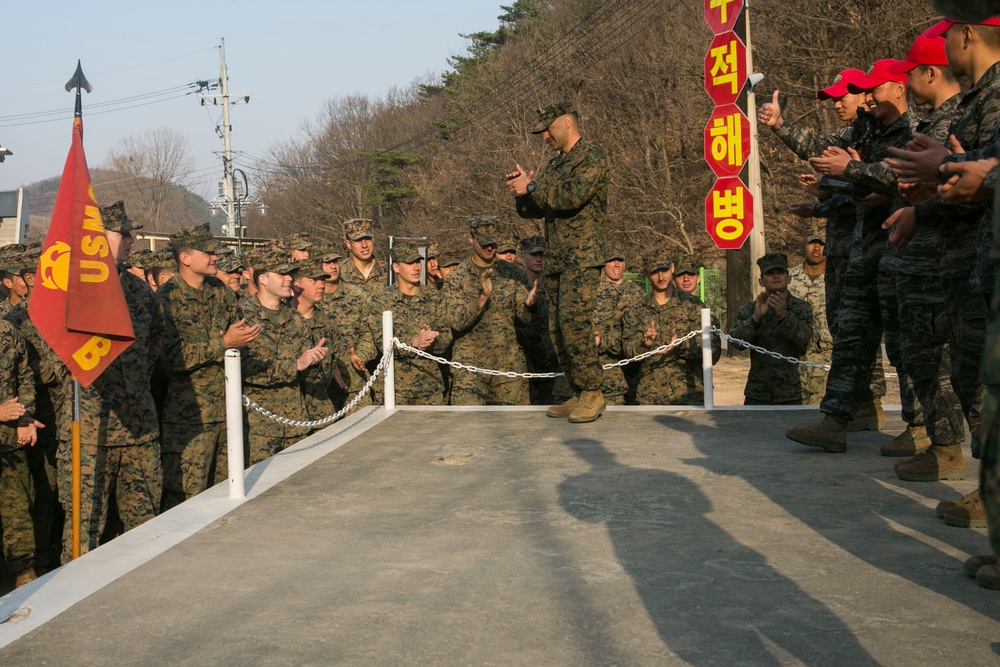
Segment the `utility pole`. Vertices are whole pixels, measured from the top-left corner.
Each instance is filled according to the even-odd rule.
[[[215,153],[222,156],[224,172],[223,189],[219,194],[222,198],[220,204],[225,212],[227,220],[227,230],[238,239],[243,238],[242,216],[237,215],[237,208],[243,205],[235,191],[231,139],[230,106],[234,104],[248,104],[250,99],[249,94],[230,95],[228,85],[228,72],[225,57],[224,37],[220,40],[220,74],[218,85],[219,94],[200,94],[199,98],[202,105],[222,106],[222,126],[215,129],[224,142],[224,151]],[[210,90],[217,87],[211,85]]]

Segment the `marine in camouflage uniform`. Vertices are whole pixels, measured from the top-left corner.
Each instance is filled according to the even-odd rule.
[[[439,334],[423,350],[436,356],[443,355],[452,343],[451,329],[448,324],[442,292],[419,284],[419,265],[421,257],[417,246],[411,242],[403,242],[394,247],[393,271],[400,275],[417,265],[416,279],[411,275],[397,278],[397,283],[371,296],[366,304],[367,335],[360,340],[356,353],[362,360],[373,362],[382,357],[382,312],[393,311],[393,333],[396,338],[412,346],[426,327]],[[445,385],[438,363],[397,348],[394,353],[396,400],[400,405],[444,405]],[[412,294],[404,293],[403,289],[410,290]]]
[[[17,583],[22,584],[35,578],[33,570],[36,556],[36,537],[33,514],[37,511],[33,477],[28,458],[28,447],[19,443],[18,426],[31,420],[34,409],[34,381],[28,363],[28,355],[25,343],[12,324],[0,319],[0,403],[16,397],[26,411],[21,421],[16,419],[0,423],[0,527],[5,569],[8,573],[17,577]]]
[[[756,299],[739,308],[731,335],[776,353],[802,359],[814,341],[815,333],[813,308],[808,302],[791,294],[788,288],[789,275],[786,255],[770,252],[757,260],[761,275],[759,282],[765,291]],[[756,351],[751,351],[751,364],[744,391],[746,405],[800,405],[806,397],[797,366]]]
[[[168,509],[228,478],[228,457],[225,403],[225,343],[223,334],[243,317],[238,313],[235,294],[230,287],[212,275],[209,262],[205,261],[203,266],[195,265],[197,273],[186,266],[156,292],[162,309],[165,325],[161,362],[168,379],[168,388],[164,397],[162,449],[164,473],[164,508]],[[181,259],[207,260],[207,256],[216,255],[220,245],[212,236],[207,223],[180,231],[170,237],[171,246]]]
[[[573,421],[593,421],[603,410],[604,400],[599,391],[604,379],[599,355],[594,343],[591,313],[596,301],[604,255],[604,223],[610,174],[607,160],[602,150],[579,134],[576,111],[572,104],[563,102],[540,109],[537,124],[531,132],[544,135],[559,152],[536,177],[520,169],[508,177],[508,188],[515,196],[517,214],[523,218],[543,218],[546,244],[545,269],[545,288],[549,301],[549,325],[554,349],[575,395],[563,410],[549,410],[549,416],[563,416],[562,412],[572,409],[578,411]]]
[[[341,281],[339,276],[342,253],[334,249],[328,248],[321,252],[322,269],[332,277],[326,281],[326,290],[323,301],[326,309],[333,315],[334,337],[337,342],[336,357],[338,370],[344,387],[336,383],[330,387],[331,396],[338,410],[355,399],[362,386],[368,381],[369,375],[366,369],[358,370],[352,365],[350,354],[362,336],[367,334],[367,324],[364,318],[364,308],[367,295],[365,291],[355,285]],[[357,407],[371,406],[371,393],[359,400]]]
[[[616,362],[622,359],[622,318],[625,308],[633,302],[619,286],[602,277],[599,285],[597,301],[592,316],[593,324],[601,365]],[[609,369],[604,369],[601,391],[609,405],[624,405],[628,386],[622,367],[614,367]]]
[[[299,370],[299,362],[313,347],[311,332],[300,315],[280,299],[292,296],[290,277],[296,267],[287,262],[287,254],[279,249],[259,255],[254,264],[258,282],[258,293],[241,305],[248,324],[261,324],[261,333],[247,347],[241,361],[245,394],[252,402],[281,417],[295,421],[308,421],[308,416],[301,384],[303,375],[308,369]],[[248,410],[249,428],[249,464],[253,465],[289,447],[309,433],[309,428],[288,426],[267,418],[252,408]],[[319,362],[313,358],[309,366]],[[263,298],[271,307],[264,306]]]
[[[817,364],[830,365],[833,342],[828,323],[826,309],[828,305],[825,292],[828,275],[826,271],[814,276],[806,273],[804,265],[799,265],[789,269],[790,284],[787,291],[810,304],[813,311],[813,335],[805,354],[799,359]],[[827,371],[798,364],[799,379],[802,392],[802,404],[819,404],[825,392]],[[823,234],[817,229],[811,229],[805,240],[807,254],[810,245],[817,244],[825,245]],[[826,263],[830,263],[827,256]]]
[[[701,302],[675,288],[672,281],[673,262],[665,249],[651,251],[644,259],[645,270],[653,286],[651,292],[625,309],[622,318],[622,345],[624,357],[630,358],[670,342],[675,337],[680,338],[701,327]],[[688,370],[702,366],[701,338],[696,337],[662,353],[646,358],[641,362],[636,397],[638,403],[645,405],[704,405],[704,388],[700,375]],[[721,354],[721,343],[719,337],[713,337],[713,364],[717,362]],[[655,328],[655,334],[651,335],[651,328]]]
[[[349,256],[341,261],[340,282],[357,285],[370,295],[379,292],[388,284],[386,264],[374,256],[372,250],[370,271],[366,277],[359,268],[356,262],[363,261],[354,255],[359,249],[353,247],[360,243],[373,247],[373,225],[371,220],[361,219],[352,219],[344,222],[346,240],[345,243],[349,251]]]
[[[494,217],[477,217],[470,221],[470,242],[473,246],[473,255],[448,274],[444,291],[448,324],[453,331],[452,360],[467,364],[497,370],[524,373],[527,369],[524,351],[517,342],[516,326],[532,326],[537,300],[537,288],[534,294],[529,293],[526,273],[516,265],[496,258],[498,220]],[[452,374],[451,405],[525,405],[529,403],[528,379],[485,375],[458,370]],[[483,282],[486,271],[491,271],[492,293],[483,298]]]
[[[322,341],[329,352],[327,356],[301,374],[301,382],[306,411],[309,421],[320,420],[330,416],[335,412],[330,390],[339,376],[337,362],[340,345],[336,337],[334,316],[326,304],[324,291],[317,294],[318,289],[325,289],[325,281],[330,275],[322,270],[321,261],[305,259],[296,261],[294,277],[295,306],[309,333],[310,346],[317,346]]]
[[[81,520],[81,554],[99,546],[107,520],[111,496],[116,497],[118,513],[127,531],[156,516],[160,509],[163,483],[159,426],[150,384],[165,332],[163,319],[157,299],[147,284],[131,273],[120,271],[118,276],[129,312],[135,339],[90,386],[80,388]],[[70,422],[64,421],[60,424],[58,462],[59,497],[68,518],[72,515],[72,455]],[[120,243],[119,259],[124,259],[132,230],[138,229],[127,216],[121,201],[100,210],[110,244]],[[63,562],[72,558],[72,521],[66,521],[63,538]],[[72,415],[72,393],[67,391],[62,414]]]

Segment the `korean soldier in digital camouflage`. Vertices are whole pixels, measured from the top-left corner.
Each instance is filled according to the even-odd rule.
[[[535,307],[534,319],[530,325],[520,325],[516,327],[518,343],[524,351],[528,371],[534,373],[551,373],[557,371],[559,366],[552,343],[549,327],[549,311],[548,298],[544,289],[544,258],[545,246],[544,239],[539,236],[530,236],[521,239],[519,245],[520,262],[529,283],[533,284],[537,281],[540,287],[538,291],[538,302]],[[536,405],[552,405],[557,381],[561,387],[566,387],[559,394],[568,397],[573,393],[563,378],[531,378],[529,382],[530,402]]]
[[[571,102],[561,102],[538,109],[538,120],[533,129],[558,155],[550,160],[537,176],[516,164],[516,171],[506,174],[508,190],[514,195],[518,216],[531,219],[544,218],[546,248],[545,265],[545,290],[549,303],[549,327],[554,349],[574,394],[565,403],[548,409],[547,416],[583,423],[595,420],[603,413],[606,403],[601,391],[603,371],[594,339],[591,313],[596,302],[604,256],[604,224],[610,175],[606,157],[600,147],[581,136],[577,111]]]
[[[325,301],[325,282],[330,276],[324,271],[320,260],[304,259],[295,262],[293,277],[294,307],[310,332],[310,341],[314,345],[324,341],[329,352],[320,362],[308,368],[301,376],[301,383],[308,420],[322,420],[332,415],[334,411],[333,399],[330,390],[335,384],[341,392],[346,389],[338,369],[337,358],[343,355],[341,341],[337,340],[335,316]]]
[[[801,359],[806,353],[814,338],[813,309],[808,302],[789,293],[790,278],[785,254],[769,253],[757,260],[761,275],[759,283],[763,290],[755,299],[739,308],[731,334],[734,337],[783,355]],[[751,364],[744,391],[746,405],[799,405],[803,403],[804,395],[797,366],[756,351],[751,351]]]
[[[341,262],[340,281],[360,286],[369,295],[381,290],[388,285],[386,265],[374,255],[373,221],[358,218],[344,221],[345,237],[345,246],[349,255]]]
[[[288,262],[288,253],[278,247],[256,254],[253,265],[258,293],[241,304],[247,325],[260,325],[260,333],[247,346],[241,360],[245,395],[254,403],[275,414],[294,421],[308,421],[305,399],[301,389],[302,380],[312,366],[322,363],[329,352],[324,339],[313,342],[310,329],[298,313],[285,302],[293,296],[292,275],[296,268]],[[308,433],[309,429],[299,426],[288,426],[270,419],[252,408],[248,410],[249,428],[249,464],[255,464],[289,447]]]
[[[539,288],[537,281],[529,287],[527,277],[522,269],[511,263],[496,258],[498,222],[496,217],[480,216],[470,220],[469,242],[473,254],[448,275],[444,292],[448,324],[453,331],[452,359],[466,364],[521,373],[527,370],[524,349],[517,343],[516,330],[517,325],[528,327],[533,323]],[[529,403],[529,389],[527,379],[491,376],[459,371],[452,374],[451,405],[525,405]]]
[[[143,281],[127,271],[119,270],[118,276],[129,312],[135,339],[90,386],[80,389],[81,521],[81,554],[97,547],[104,532],[112,496],[116,499],[118,513],[126,531],[152,518],[160,511],[163,486],[160,434],[156,408],[151,391],[151,379],[164,337],[164,323],[158,299]],[[110,252],[117,266],[127,260],[133,242],[132,231],[139,228],[128,218],[122,201],[100,209]],[[58,475],[59,497],[67,516],[71,516],[72,490],[71,423],[64,418],[59,425]],[[72,521],[65,521],[62,562],[72,558]],[[72,392],[64,392],[63,416],[72,414]]]
[[[214,239],[207,223],[176,232],[170,238],[170,245],[178,273],[157,291],[165,323],[162,357],[168,381],[163,411],[163,430],[164,508],[168,509],[196,495],[228,477],[228,457],[224,398],[226,389],[224,370],[226,349],[243,349],[260,334],[260,325],[248,325],[238,311],[235,294],[230,287],[217,278],[217,258],[222,244]]]
[[[675,288],[673,281],[674,262],[665,248],[651,250],[644,258],[644,268],[651,285],[650,293],[635,301],[625,309],[622,319],[623,355],[629,358],[670,343],[701,327],[701,302]],[[698,405],[704,403],[704,389],[701,375],[689,370],[702,367],[701,338],[693,338],[643,360],[640,367],[636,397],[638,403],[644,405]],[[713,365],[721,355],[721,343],[719,337],[713,337]]]
[[[6,269],[0,269],[0,280],[8,293],[7,297],[0,302],[0,317],[3,316],[24,299],[28,291],[28,287],[22,277]],[[17,262],[21,262],[21,257],[27,248],[22,244],[11,244],[0,249],[4,256],[12,258]]]
[[[236,257],[235,252],[231,249],[221,250],[216,265],[216,277],[227,286],[235,293],[239,293],[242,286],[242,276],[243,264],[239,257]]]
[[[393,311],[393,336],[413,347],[440,357],[451,346],[452,334],[445,311],[443,292],[420,284],[422,266],[420,253],[416,244],[407,241],[397,244],[392,251],[392,270],[396,275],[396,283],[372,295],[367,302],[365,316],[367,331],[359,342],[356,352],[361,361],[375,362],[382,357],[382,320],[384,311]],[[418,356],[407,350],[397,349],[394,354],[397,403],[404,405],[443,405],[445,396],[445,384],[441,371],[436,362]]]
[[[804,240],[803,263],[788,270],[791,282],[788,289],[791,294],[809,303],[813,311],[813,334],[811,342],[801,360],[829,366],[833,343],[826,315],[828,301],[825,292],[829,273],[825,270],[829,259],[824,253],[826,245],[823,226],[818,224],[810,227]],[[825,391],[826,375],[825,369],[799,365],[798,369],[802,396],[802,404],[819,404]]]

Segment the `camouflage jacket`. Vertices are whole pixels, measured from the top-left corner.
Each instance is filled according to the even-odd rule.
[[[68,424],[70,417],[62,415],[61,411],[66,404],[67,393],[71,392],[71,375],[69,371],[38,331],[29,316],[28,309],[29,302],[26,298],[3,317],[15,326],[27,345],[28,362],[34,378],[36,391],[35,406],[35,417],[45,425],[52,438],[59,438],[58,430],[64,421]]]
[[[654,355],[641,362],[637,392],[637,399],[640,404],[675,404],[696,405],[702,403],[704,392],[700,374],[694,370],[701,368],[701,340],[697,336],[663,354]],[[662,306],[657,303],[652,292],[625,309],[622,318],[622,349],[625,357],[630,358],[647,351],[642,344],[643,336],[651,322],[655,322],[658,336],[652,348],[671,342],[673,335],[681,338],[693,330],[701,328],[701,302],[675,288],[672,297]]]
[[[160,429],[151,389],[151,381],[164,338],[165,328],[159,302],[148,284],[128,272],[120,272],[119,277],[131,318],[135,339],[89,387],[80,389],[81,419],[81,443],[108,447],[137,445],[148,443],[158,439]],[[72,396],[68,393],[62,414],[72,415]],[[61,424],[60,435],[69,434],[68,427],[64,431]]]
[[[768,311],[757,323],[753,319],[755,301],[744,304],[738,311],[731,335],[773,352],[801,359],[807,352],[815,337],[813,311],[810,303],[789,294],[786,315],[781,319],[772,311]],[[798,365],[783,361],[755,351],[751,351],[751,365],[744,392],[747,398],[763,404],[792,403],[802,403],[804,397]]]
[[[570,269],[586,267],[599,267],[604,265],[604,230],[610,173],[606,157],[599,147],[582,138],[565,154],[561,154],[549,161],[536,178],[534,191],[516,198],[516,211],[521,218],[544,218],[546,247],[544,267],[546,274],[558,274]]]
[[[634,293],[623,285],[616,285],[608,280],[602,278],[599,285],[597,301],[592,312],[594,331],[600,333],[599,357],[602,364],[611,363],[622,359],[622,318],[625,308],[635,301]],[[617,367],[610,369],[605,369],[601,389],[602,393],[606,396],[624,395],[628,388],[622,368]]]
[[[222,334],[233,324],[241,319],[236,303],[236,295],[230,288],[215,277],[207,276],[201,290],[190,287],[179,275],[174,275],[156,291],[163,312],[165,331],[161,356],[169,381],[163,409],[163,422],[179,424],[205,424],[225,422],[225,348]]]
[[[315,310],[311,318],[306,319],[300,315],[305,326],[309,331],[310,347],[318,345],[321,339],[326,339],[325,345],[330,351],[327,357],[301,374],[302,390],[309,420],[322,419],[334,413],[332,401],[329,394],[329,388],[334,379],[334,370],[338,362],[338,351],[340,347],[337,338],[335,321],[325,301],[316,304]]]
[[[350,256],[340,261],[340,278],[341,284],[348,283],[359,287],[364,290],[366,294],[370,295],[378,292],[387,286],[387,268],[384,262],[375,257],[373,267],[367,279],[355,265]]]
[[[10,312],[13,307],[10,301],[9,297],[4,297],[0,302],[0,317],[4,317],[8,313]]]
[[[25,342],[12,324],[5,320],[0,320],[0,376],[3,380],[0,384],[0,402],[17,397],[30,416],[34,413],[35,385],[31,370],[28,363],[28,354]],[[0,422],[0,453],[12,451],[21,447],[17,441],[17,419],[6,422]],[[52,428],[47,423],[45,427]]]
[[[366,304],[367,337],[359,343],[357,354],[365,361],[379,359],[382,354],[382,313],[387,310],[393,313],[393,335],[404,343],[411,344],[413,339],[425,325],[440,333],[434,342],[426,351],[439,357],[451,346],[452,334],[444,310],[445,306],[441,291],[431,288],[421,287],[417,295],[407,297],[395,286],[389,286],[370,297]],[[397,349],[394,356],[396,394],[405,399],[424,399],[430,397],[443,397],[445,386],[441,371],[436,362],[418,356],[408,351]]]
[[[357,391],[367,379],[367,373],[356,371],[350,363],[350,347],[357,348],[360,340],[368,336],[367,323],[365,319],[365,305],[368,295],[361,287],[341,281],[336,291],[332,293],[327,292],[323,300],[324,308],[330,313],[335,329],[335,351],[342,380],[348,385],[349,391]]]
[[[817,202],[813,210],[813,217],[826,219],[826,241],[824,249],[824,255],[830,257],[849,257],[853,238],[853,234],[857,219],[857,207],[854,203],[852,198],[846,195],[838,194]]]
[[[943,278],[958,279],[968,277],[976,263],[980,224],[992,225],[990,205],[982,202],[958,204],[947,202],[937,196],[916,206],[915,212],[918,225],[927,225],[941,230],[940,241],[941,258],[940,271]],[[1000,117],[1000,61],[987,70],[975,85],[963,94],[958,106],[958,117],[950,129],[967,153],[945,157],[945,161],[958,161],[1000,156],[995,153],[994,130]]]
[[[447,321],[453,332],[452,358],[456,361],[492,369],[519,372],[526,372],[525,355],[516,338],[516,326],[531,326],[537,310],[537,304],[529,309],[524,303],[528,295],[527,277],[523,270],[513,264],[498,259],[493,266],[493,292],[481,311],[478,306],[481,276],[486,269],[467,259],[447,275],[444,293]],[[502,378],[501,382],[518,378]]]

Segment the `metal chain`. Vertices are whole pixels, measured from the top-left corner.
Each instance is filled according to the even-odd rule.
[[[378,376],[383,370],[389,358],[394,354],[394,350],[390,348],[384,352],[380,361],[368,380],[353,399],[339,411],[325,418],[311,421],[297,421],[281,417],[253,402],[246,395],[242,396],[243,405],[254,410],[265,417],[283,425],[295,428],[314,428],[329,425],[340,419],[348,413],[367,395]]]
[[[713,327],[711,332],[719,335],[722,338],[730,342],[777,359],[804,366],[829,371],[831,366],[808,361],[804,361],[793,357],[780,354],[752,344],[744,340],[739,339],[726,334],[719,328]]]

